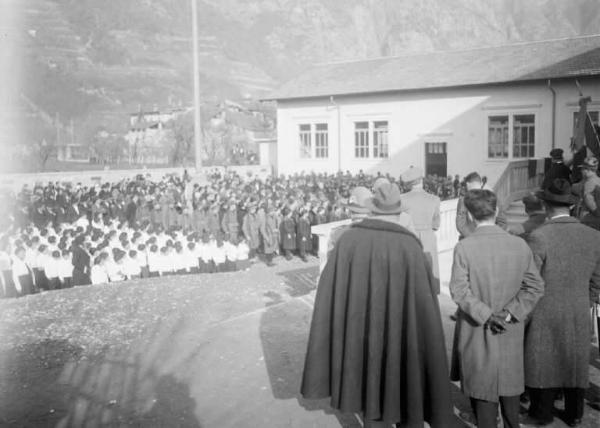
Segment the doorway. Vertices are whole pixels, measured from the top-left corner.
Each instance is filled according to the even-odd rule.
[[[447,177],[447,142],[425,142],[425,175],[436,175],[439,177]]]

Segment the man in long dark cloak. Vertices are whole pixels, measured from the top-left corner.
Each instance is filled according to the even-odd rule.
[[[398,424],[404,427],[422,427],[425,420],[434,428],[453,426],[453,418],[445,347],[439,307],[434,289],[434,279],[420,243],[416,236],[397,223],[401,202],[398,186],[391,185],[378,187],[368,205],[374,216],[354,224],[342,234],[330,254],[318,286],[301,391],[305,398],[316,399],[331,397],[331,406],[344,412],[360,413],[364,417],[365,426]]]

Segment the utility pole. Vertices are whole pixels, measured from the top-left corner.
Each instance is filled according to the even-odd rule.
[[[192,8],[193,38],[193,71],[194,93],[194,130],[195,152],[195,159],[196,175],[200,174],[202,163],[201,155],[202,151],[202,135],[201,122],[200,99],[199,65],[198,48],[198,20],[197,0],[191,0]]]
[[[56,146],[59,146],[60,144],[60,116],[58,112],[56,112],[55,115],[56,136]]]

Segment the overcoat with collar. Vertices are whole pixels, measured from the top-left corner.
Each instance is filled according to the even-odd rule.
[[[525,241],[506,232],[496,225],[477,227],[472,234],[458,243],[455,248],[450,290],[453,299],[459,306],[452,357],[452,380],[460,380],[463,392],[470,397],[497,403],[500,396],[515,396],[524,392],[524,374],[523,351],[524,329],[526,318],[543,294],[543,281],[534,262],[532,253]],[[505,333],[495,334],[484,325],[491,315],[506,309],[517,321],[509,324]]]
[[[452,425],[452,409],[444,339],[438,303],[433,287],[433,278],[421,245],[416,236],[403,227],[388,221],[369,218],[353,224],[342,233],[329,256],[318,285],[301,390],[304,398],[315,399],[331,397],[331,406],[344,412],[364,414],[366,420],[384,421],[390,424],[399,423],[404,427],[423,427],[423,421],[427,420],[432,428],[446,428]]]
[[[600,292],[600,232],[582,224],[573,217],[566,216],[549,220],[529,235],[528,242],[532,249],[535,261],[545,281],[545,294],[531,314],[525,338],[525,356],[526,386],[536,388],[552,388],[556,387],[581,388],[588,388],[590,345],[590,295]]]

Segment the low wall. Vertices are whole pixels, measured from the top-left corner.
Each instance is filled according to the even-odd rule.
[[[442,252],[452,250],[458,241],[459,236],[456,227],[456,211],[458,199],[451,199],[453,200],[442,201],[440,207],[440,229],[436,232],[438,247],[438,252]],[[318,254],[320,263],[321,272],[327,260],[327,252],[329,245],[329,239],[332,231],[338,227],[350,224],[351,220],[343,220],[341,221],[317,225],[311,227],[311,232],[319,237],[319,250]]]
[[[80,183],[83,185],[93,185],[97,183],[114,182],[127,178],[132,178],[140,174],[152,180],[160,180],[166,175],[182,175],[186,168],[191,176],[196,174],[196,168],[175,167],[177,168],[156,168],[146,169],[112,170],[108,169],[104,170],[60,172],[51,172],[20,174],[0,174],[0,187],[7,188],[17,191],[25,184],[32,186],[37,183],[60,182]],[[200,170],[202,174],[209,174],[215,171],[235,171],[244,179],[250,176],[256,176],[263,178],[271,174],[271,170],[269,166],[256,165],[245,165],[241,166],[214,166],[204,167]]]

